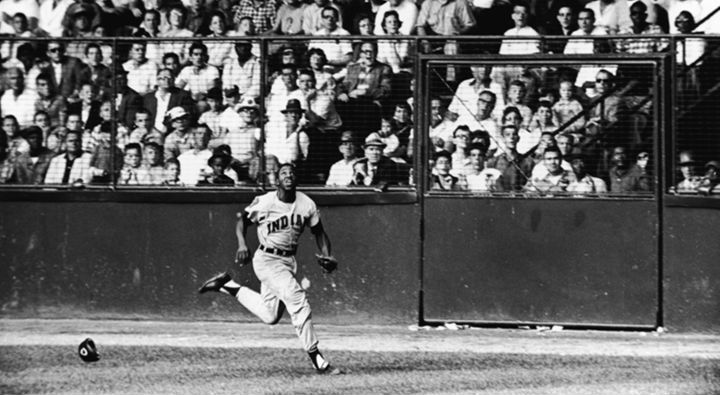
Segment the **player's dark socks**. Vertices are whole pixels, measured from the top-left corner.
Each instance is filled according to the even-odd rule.
[[[240,286],[232,286],[225,284],[227,285],[222,286],[221,289],[226,292],[230,295],[234,297],[235,297],[240,289]]]
[[[324,371],[328,369],[329,364],[318,350],[316,350],[307,352],[316,370],[320,371]]]

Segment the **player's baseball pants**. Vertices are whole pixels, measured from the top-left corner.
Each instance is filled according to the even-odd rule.
[[[281,318],[283,311],[280,301],[285,305],[290,315],[292,323],[306,351],[316,350],[318,341],[311,320],[311,310],[304,290],[295,279],[297,264],[294,257],[283,257],[257,250],[253,258],[253,268],[257,277],[261,283],[260,294],[247,287],[241,287],[236,297],[241,304],[267,324],[276,324]]]

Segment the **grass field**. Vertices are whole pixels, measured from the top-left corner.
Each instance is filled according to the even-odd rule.
[[[345,372],[337,377],[314,374],[306,355],[297,346],[292,329],[287,324],[270,328],[257,324],[120,321],[104,322],[78,321],[0,320],[0,393],[5,394],[303,394],[720,394],[720,343],[717,336],[696,336],[566,331],[556,333],[512,330],[412,331],[402,327],[319,327],[319,335],[325,339],[325,355]],[[77,345],[86,336],[93,336],[101,353],[101,361],[86,364],[77,357]]]

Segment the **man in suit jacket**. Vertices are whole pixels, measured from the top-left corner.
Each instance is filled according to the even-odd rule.
[[[66,152],[56,156],[51,161],[45,179],[45,184],[75,184],[77,183],[86,184],[90,182],[92,178],[92,173],[90,163],[92,157],[90,153],[84,152],[81,147],[82,141],[82,133],[70,130],[65,137]]]
[[[91,130],[102,122],[100,111],[101,101],[95,100],[97,95],[97,87],[90,82],[82,83],[79,93],[80,101],[70,104],[67,108],[68,114],[79,114],[85,130]]]
[[[364,137],[378,130],[380,126],[380,119],[382,115],[382,105],[389,99],[391,91],[392,69],[389,65],[376,61],[377,49],[377,43],[368,41],[360,44],[360,56],[358,61],[347,66],[347,73],[340,87],[340,92],[337,98],[337,109],[345,127],[358,132]]]
[[[30,151],[19,156],[15,161],[13,174],[7,183],[30,185],[42,184],[52,159],[56,154],[43,145],[43,130],[36,126],[32,126],[22,130],[22,135],[28,143],[30,147]]]
[[[77,58],[65,55],[65,45],[61,42],[52,41],[48,44],[47,53],[50,60],[50,66],[43,70],[49,72],[53,80],[54,86],[57,87],[61,95],[67,98],[71,98],[76,94],[80,87],[79,85],[83,79],[83,74],[84,64]]]
[[[365,174],[353,174],[357,185],[365,185],[382,186],[407,184],[409,179],[409,166],[406,164],[398,163],[383,155],[383,150],[387,145],[376,135],[369,135],[363,146],[365,157],[358,160],[356,163],[362,163],[364,168]],[[355,178],[360,176],[362,180]]]
[[[174,83],[175,77],[170,69],[165,68],[158,70],[157,77],[157,91],[146,94],[143,98],[143,107],[148,110],[150,122],[153,127],[164,134],[168,131],[165,123],[167,110],[177,107],[182,107],[189,114],[191,119],[194,120],[196,116],[195,111],[195,104],[189,92],[175,87]]]
[[[118,122],[129,128],[133,125],[135,114],[135,112],[143,106],[143,101],[141,96],[135,91],[127,86],[127,72],[122,67],[118,67],[116,71],[115,76],[117,95],[115,99],[116,107],[116,118]]]

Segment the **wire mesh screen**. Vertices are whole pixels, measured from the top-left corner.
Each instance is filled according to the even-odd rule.
[[[669,192],[682,195],[720,196],[720,136],[714,131],[720,120],[720,71],[720,39],[703,36],[678,38],[676,55],[677,71],[675,82],[676,102],[674,144],[672,177],[669,187]]]
[[[654,104],[657,89],[654,63],[635,63],[610,60],[585,64],[555,62],[546,65],[524,62],[461,64],[430,65],[428,78],[429,92],[433,93],[429,100],[429,187],[436,191],[463,191],[498,194],[545,195],[617,195],[652,196],[656,176],[654,142],[657,125]],[[453,67],[463,77],[453,81],[447,81],[447,71]]]
[[[2,183],[25,185],[41,184],[72,185],[164,186],[169,187],[273,185],[279,163],[295,163],[300,184],[334,187],[372,187],[409,184],[413,141],[413,76],[415,45],[413,40],[372,40],[340,39],[251,41],[246,39],[175,40],[142,38],[132,40],[90,41],[36,41],[26,46],[20,42],[8,41],[19,53],[16,64],[6,64],[7,87],[2,106],[9,157],[3,161]]]

